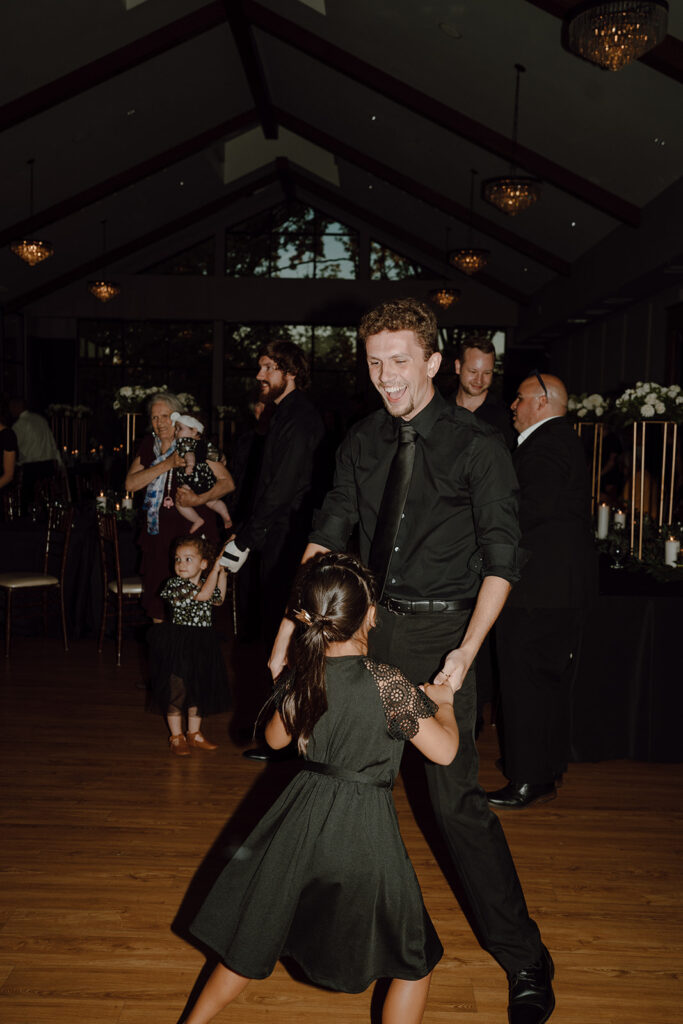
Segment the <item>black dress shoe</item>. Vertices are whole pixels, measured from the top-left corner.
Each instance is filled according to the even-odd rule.
[[[506,774],[504,764],[503,758],[499,757],[494,763],[494,766],[504,775]],[[563,785],[563,777],[564,771],[556,773],[554,780],[556,787],[559,788]]]
[[[555,999],[552,987],[552,980],[554,976],[554,963],[548,951],[544,945],[541,962],[513,974],[508,974],[509,990],[508,1019],[510,1024],[543,1024],[548,1021],[555,1007]]]
[[[535,803],[542,803],[553,799],[557,796],[554,782],[541,784],[517,783],[509,782],[506,786],[500,789],[486,794],[488,802],[493,808],[512,809],[523,809]]]
[[[256,747],[258,748],[253,748],[243,751],[242,756],[247,759],[259,761],[269,761],[272,752],[264,747]]]
[[[290,760],[298,757],[296,747],[291,744],[286,747],[279,750],[275,750],[267,747],[259,747],[253,748],[243,751],[242,756],[247,759],[264,762],[278,762]]]

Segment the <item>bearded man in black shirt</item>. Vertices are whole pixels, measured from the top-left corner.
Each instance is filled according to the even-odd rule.
[[[238,572],[251,552],[258,552],[260,556],[261,631],[269,649],[286,606],[291,580],[305,546],[315,500],[315,481],[324,428],[320,415],[304,393],[311,381],[307,357],[297,345],[287,340],[272,340],[264,347],[259,356],[259,370],[256,378],[260,385],[262,401],[272,408],[252,507],[237,525],[236,533],[226,547],[222,563],[230,572]]]
[[[334,484],[316,517],[303,560],[323,550],[345,550],[352,528],[358,525],[361,560],[369,564],[385,487],[398,445],[399,423],[409,423],[416,433],[413,469],[391,554],[378,613],[378,627],[370,635],[370,655],[377,661],[397,665],[416,684],[431,679],[452,689],[461,747],[450,767],[427,764],[428,784],[434,811],[457,869],[483,945],[507,972],[509,983],[509,1024],[543,1024],[554,1010],[552,960],[529,913],[500,822],[490,810],[478,780],[478,758],[474,740],[477,689],[472,664],[482,642],[502,608],[512,585],[518,578],[517,480],[501,434],[441,397],[432,384],[442,358],[436,350],[437,325],[432,309],[413,299],[382,304],[363,318],[359,332],[365,343],[370,377],[386,406],[353,426],[338,450]],[[293,623],[284,619],[271,655],[270,668],[276,677],[284,665]]]

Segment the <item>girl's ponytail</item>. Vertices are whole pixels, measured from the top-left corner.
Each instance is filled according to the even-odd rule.
[[[351,554],[323,553],[312,558],[302,566],[293,588],[291,617],[297,622],[289,653],[289,662],[293,675],[279,710],[288,732],[296,736],[299,752],[303,754],[314,726],[327,709],[325,681],[325,659],[329,644],[349,640],[362,625],[369,607],[376,602],[372,575]]]

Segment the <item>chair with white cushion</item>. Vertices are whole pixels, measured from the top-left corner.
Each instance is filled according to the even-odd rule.
[[[12,571],[0,573],[0,590],[5,592],[5,656],[9,658],[10,650],[12,602],[14,597],[21,595],[20,601],[25,604],[25,595],[41,593],[45,627],[47,631],[47,597],[52,590],[58,594],[60,603],[64,649],[68,652],[68,644],[64,595],[64,581],[74,509],[55,506],[49,509],[45,546],[41,571]]]
[[[101,559],[103,587],[103,604],[98,646],[98,653],[102,652],[105,629],[110,599],[115,599],[117,619],[116,650],[117,666],[121,666],[121,656],[124,602],[138,602],[143,592],[142,578],[138,576],[122,578],[116,517],[112,514],[97,513],[97,522]]]

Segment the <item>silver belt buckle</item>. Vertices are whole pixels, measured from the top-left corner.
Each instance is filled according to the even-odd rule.
[[[404,616],[408,613],[402,609],[399,604],[395,599],[391,598],[387,598],[385,602],[385,606],[387,610],[393,613],[399,615]]]

